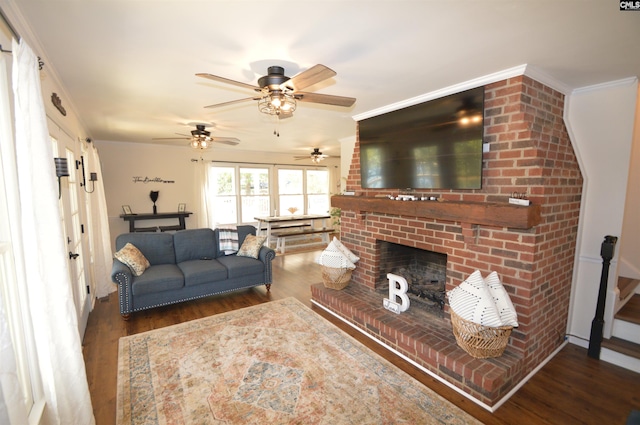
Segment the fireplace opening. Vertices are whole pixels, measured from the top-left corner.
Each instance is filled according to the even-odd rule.
[[[446,271],[447,255],[445,254],[379,240],[377,242],[380,255],[379,268],[376,281],[376,290],[381,293],[388,294],[389,284],[386,274],[391,273],[403,277],[408,282],[408,289],[407,293],[412,307],[418,307],[428,312],[442,317],[445,300]]]

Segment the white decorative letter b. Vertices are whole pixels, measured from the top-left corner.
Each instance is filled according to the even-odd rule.
[[[387,277],[389,281],[389,298],[383,300],[383,306],[391,311],[398,313],[406,311],[410,305],[410,301],[406,293],[408,289],[408,284],[405,278],[389,273]],[[397,302],[397,297],[400,298],[400,303]]]

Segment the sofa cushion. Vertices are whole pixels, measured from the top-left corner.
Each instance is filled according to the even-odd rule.
[[[175,248],[176,263],[180,263],[186,261],[210,258],[215,259],[218,255],[218,241],[213,229],[207,228],[201,228],[197,229],[190,229],[178,231],[173,235]]]
[[[210,282],[219,281],[227,279],[227,270],[217,259],[211,259],[209,260],[196,260],[184,261],[178,264],[178,266],[184,275],[185,286],[192,286]]]
[[[125,243],[130,243],[137,247],[147,259],[151,265],[170,264],[175,264],[174,242],[173,235],[168,233],[124,233],[116,237],[116,250],[119,250],[127,244]]]
[[[184,278],[182,273],[178,267],[174,264],[161,264],[159,265],[154,265],[147,269],[141,276],[137,277],[133,280],[132,289],[134,296],[159,292],[174,289],[178,289],[184,287]]]
[[[150,266],[149,262],[139,249],[137,249],[132,243],[126,243],[124,247],[114,253],[114,257],[129,267],[132,273],[136,276],[142,275],[146,269]]]
[[[227,274],[230,279],[255,274],[264,273],[264,264],[262,261],[248,257],[232,255],[219,258],[218,260],[227,270]]]

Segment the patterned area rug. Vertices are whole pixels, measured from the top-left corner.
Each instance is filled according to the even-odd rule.
[[[117,400],[117,424],[344,424],[480,424],[474,418],[436,394],[293,298],[288,298],[122,338],[119,345]]]

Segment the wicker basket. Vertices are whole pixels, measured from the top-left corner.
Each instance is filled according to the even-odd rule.
[[[335,289],[340,290],[345,288],[348,284],[351,278],[352,270],[345,268],[337,268],[322,266],[322,274],[323,282],[324,286],[331,289]]]
[[[494,327],[489,327],[477,324],[464,319],[457,315],[454,311],[450,309],[451,318],[454,335],[459,346],[472,356],[476,358],[483,358],[498,357],[502,355],[506,347],[513,328],[512,326]]]

